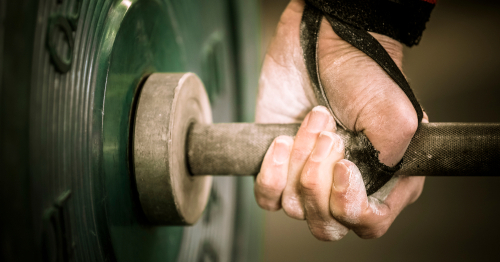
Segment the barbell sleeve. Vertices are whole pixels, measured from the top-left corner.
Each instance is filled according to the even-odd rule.
[[[397,173],[401,175],[418,176],[496,176],[500,175],[500,123],[422,123],[416,132],[403,158],[402,167]],[[202,124],[195,124],[191,127],[186,139],[189,170],[192,175],[257,175],[266,152],[274,139],[280,135],[294,136],[297,132],[300,124],[264,124],[242,123]],[[345,143],[347,152],[352,144],[351,133],[339,128],[337,132]]]

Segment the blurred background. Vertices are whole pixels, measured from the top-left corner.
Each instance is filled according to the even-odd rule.
[[[384,236],[375,240],[362,240],[351,232],[341,241],[332,243],[318,241],[311,235],[305,222],[288,218],[282,211],[266,212],[264,261],[461,261],[500,261],[499,243],[500,229],[499,223],[500,211],[500,177],[428,177],[420,200],[404,210]],[[500,122],[500,1],[438,0],[420,44],[412,48],[405,48],[404,70],[413,89],[432,122]],[[280,16],[287,4],[288,0],[261,0],[262,58],[273,35]]]

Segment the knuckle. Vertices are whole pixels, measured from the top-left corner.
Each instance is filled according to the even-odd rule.
[[[265,173],[261,173],[257,178],[256,185],[264,190],[262,191],[273,193],[279,193],[283,191],[285,187],[286,183],[286,179],[283,179],[279,176]]]
[[[309,157],[310,153],[310,150],[300,149],[294,149],[291,154],[290,161],[290,162],[294,162],[298,163],[302,162]]]
[[[349,214],[349,213],[345,207],[344,207],[342,208],[341,208],[337,210],[336,209],[336,214],[338,218],[344,221],[349,221],[351,220]]]
[[[320,186],[320,182],[314,177],[312,177],[308,175],[302,175],[300,179],[300,185],[302,189],[305,193],[312,193],[316,191]]]
[[[365,219],[362,213],[363,212],[358,204],[352,203],[353,202],[345,204],[341,204],[340,207],[337,207],[331,211],[332,215],[340,221],[341,221],[350,225],[356,225],[358,224]]]
[[[418,127],[418,122],[415,120],[414,122],[413,119],[407,119],[407,120],[404,124],[402,129],[403,137],[408,138],[406,139],[411,139],[414,135]]]
[[[263,209],[270,211],[275,211],[280,209],[281,208],[280,197],[281,192],[274,192],[267,190],[264,188],[256,186],[254,189],[255,198],[258,205]]]
[[[338,202],[341,202],[339,201],[334,201],[338,203],[334,204],[332,201],[330,204],[330,208],[332,216],[334,216],[334,217],[344,221],[347,219],[348,219],[348,213],[344,205]],[[336,199],[346,199],[343,197],[338,197],[337,195]]]
[[[287,197],[283,197],[281,204],[282,207],[287,216],[288,216],[292,218],[300,220],[304,220],[304,212],[302,208],[299,200]]]
[[[418,127],[418,122],[416,114],[413,108],[410,108],[412,109],[398,111],[394,117],[393,115],[393,120],[398,127],[399,132],[400,132],[402,137],[407,139],[411,139],[415,133]]]
[[[283,189],[276,183],[272,183],[272,181],[266,180],[265,179],[263,183],[261,179],[261,182],[257,182],[259,187],[265,192],[274,193],[281,191]]]

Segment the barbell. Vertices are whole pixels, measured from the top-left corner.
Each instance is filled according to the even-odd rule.
[[[149,76],[139,92],[134,113],[132,156],[135,178],[142,208],[151,223],[189,225],[194,224],[201,215],[207,202],[211,186],[211,175],[257,175],[266,152],[274,139],[280,135],[295,136],[300,124],[211,123],[210,103],[201,80],[194,73],[156,73]],[[421,123],[403,158],[402,168],[395,174],[409,176],[499,176],[500,160],[500,123]],[[364,135],[338,128],[337,132],[346,146],[346,157],[360,166],[370,164],[365,156],[371,151]],[[375,192],[386,182],[376,183],[380,178],[365,172],[361,168],[363,178],[368,194]]]

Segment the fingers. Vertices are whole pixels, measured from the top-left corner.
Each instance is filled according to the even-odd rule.
[[[385,234],[388,229],[395,219],[404,208],[410,204],[416,201],[422,192],[425,179],[425,177],[394,177],[378,191],[370,196],[366,197],[366,191],[363,180],[358,168],[351,162],[347,160],[341,160],[333,167],[333,185],[330,198],[330,209],[332,216],[336,218],[339,222],[353,230],[356,234],[362,238],[377,238]],[[422,123],[429,123],[427,114],[424,112]]]
[[[289,161],[290,154],[293,143],[294,143],[293,138],[286,136],[279,136],[273,141],[264,158],[260,173],[258,174],[254,188],[255,197],[257,202],[260,207],[266,210],[273,211],[279,210],[281,207],[281,196],[286,185]]]
[[[371,196],[367,197],[365,187],[360,173],[357,167],[351,162],[347,160],[341,160],[335,166],[333,170],[334,175],[333,184],[330,200],[330,210],[332,214],[339,222],[353,230],[356,234],[362,238],[377,238],[383,235],[388,229],[394,220],[404,207],[416,200],[422,191],[424,179],[423,177],[402,177],[395,181],[396,184],[389,195],[385,200]]]
[[[267,152],[262,165],[261,171],[257,177],[254,189],[257,202],[263,209],[272,211],[279,210],[282,206],[287,214],[294,218],[305,219],[307,214],[307,223],[313,235],[320,240],[329,241],[339,240],[347,234],[349,229],[334,219],[330,212],[329,199],[332,183],[332,172],[334,164],[344,156],[344,146],[340,137],[334,133],[325,130],[335,130],[335,124],[327,109],[323,107],[316,107],[306,117],[294,140],[290,137],[283,136],[277,137]]]
[[[297,219],[305,219],[300,188],[299,179],[305,164],[309,157],[315,145],[320,132],[327,130],[332,130],[336,127],[333,119],[329,112],[325,107],[317,106],[307,115],[304,121],[299,129],[295,139],[290,157],[290,161],[288,169],[288,174],[286,186],[283,192],[282,201],[282,205],[286,214],[291,217]]]
[[[316,238],[326,241],[333,241],[341,239],[351,229],[362,238],[375,238],[383,235],[403,208],[416,200],[422,191],[424,178],[416,177],[393,179],[387,187],[390,194],[377,194],[367,197],[365,187],[360,172],[352,162],[343,159],[344,146],[341,139],[333,132],[320,130],[325,129],[333,130],[331,120],[325,121],[323,108],[319,107],[307,115],[295,139],[285,136],[277,137],[266,154],[260,173],[256,178],[255,193],[258,204],[264,209],[272,211],[279,210],[282,206],[289,217],[301,219],[306,219],[311,232]],[[292,172],[291,168],[297,168],[301,173]]]
[[[300,186],[305,214],[310,231],[316,238],[326,241],[334,241],[339,240],[348,233],[349,229],[344,226],[335,220],[330,212],[329,203],[330,194],[333,180],[332,175],[333,168],[336,162],[343,158],[344,148],[341,138],[333,132],[324,131],[320,133],[315,146],[310,156],[305,165],[300,178]]]
[[[333,183],[330,200],[330,208],[334,217],[351,226],[359,223],[362,213],[366,211],[368,204],[365,187],[360,173],[357,167],[351,162],[347,160],[342,160],[337,163],[333,169]]]
[[[333,185],[330,200],[330,208],[333,216],[340,222],[350,228],[361,237],[369,238],[381,236],[385,232],[392,221],[388,221],[390,211],[385,205],[377,203],[370,202],[367,196],[364,184],[360,173],[357,167],[351,162],[347,160],[341,160],[335,166],[333,171],[334,175]]]

